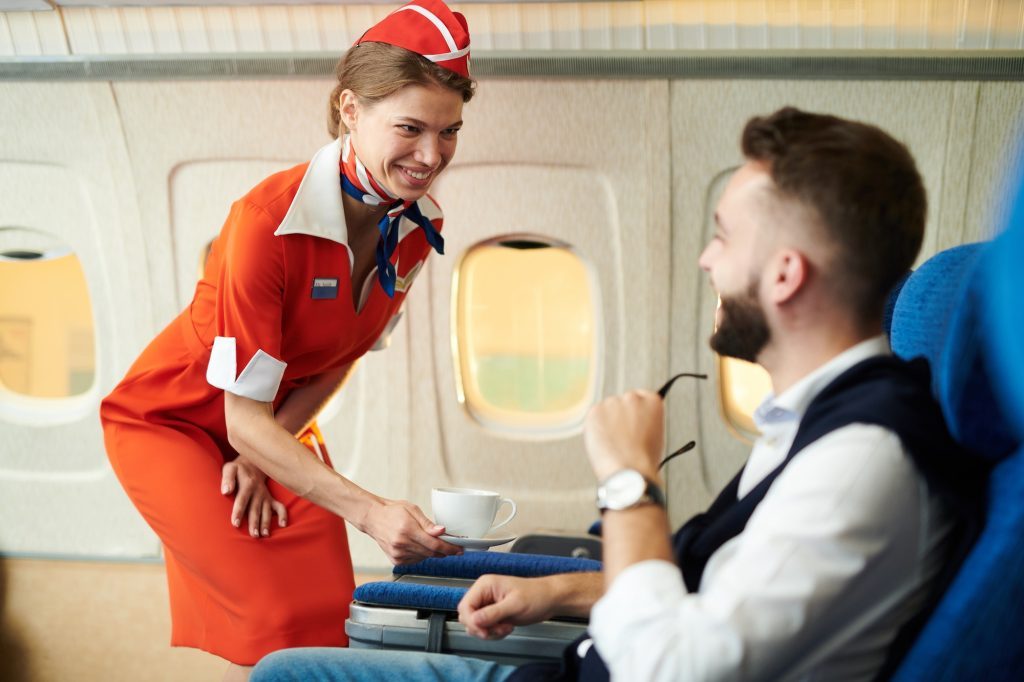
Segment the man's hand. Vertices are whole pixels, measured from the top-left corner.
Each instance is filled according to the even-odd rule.
[[[599,481],[624,468],[632,468],[653,479],[657,477],[658,462],[664,450],[664,402],[656,392],[636,390],[619,396],[607,398],[592,408],[586,418],[584,433],[585,446],[590,463]]]
[[[509,635],[516,625],[528,625],[546,620],[553,616],[558,597],[553,591],[555,587],[553,581],[542,578],[522,578],[500,575],[484,575],[476,581],[458,605],[459,621],[465,626],[468,633],[482,639],[500,639]]]
[[[269,536],[272,516],[276,514],[278,518],[278,525],[283,528],[287,523],[287,510],[285,506],[270,495],[266,482],[267,477],[261,470],[241,455],[234,460],[224,464],[222,470],[221,494],[227,495],[236,494],[231,516],[231,523],[236,527],[241,527],[243,518],[247,518],[249,535],[256,538]]]

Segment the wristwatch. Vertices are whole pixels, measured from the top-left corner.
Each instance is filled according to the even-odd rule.
[[[598,485],[596,502],[598,509],[602,512],[609,510],[617,511],[629,509],[646,504],[655,504],[663,508],[667,505],[664,493],[658,485],[646,478],[638,470],[626,468],[615,472]]]

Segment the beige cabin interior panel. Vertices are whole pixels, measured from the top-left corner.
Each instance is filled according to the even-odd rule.
[[[976,120],[971,149],[971,164],[968,173],[969,185],[962,243],[990,238],[1007,223],[1011,206],[1009,193],[1015,190],[1012,181],[1024,167],[1024,83],[979,83]]]
[[[95,383],[85,393],[66,399],[28,399],[6,394],[0,409],[0,506],[7,521],[0,525],[0,548],[6,552],[39,552],[117,556],[155,555],[158,546],[120,489],[103,454],[102,435],[96,413],[101,396],[113,385],[152,329],[148,277],[137,223],[138,215],[117,107],[108,84],[7,83],[0,85],[0,120],[19,134],[0,136],[0,226],[39,232],[70,249],[77,256],[86,279],[96,342]]]

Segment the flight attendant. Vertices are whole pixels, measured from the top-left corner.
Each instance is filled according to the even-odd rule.
[[[225,679],[246,679],[249,667],[267,653],[287,646],[346,646],[344,627],[354,582],[344,520],[373,537],[394,564],[462,551],[438,538],[444,532],[410,502],[381,498],[335,472],[313,419],[363,354],[386,343],[408,291],[431,251],[443,252],[442,212],[426,192],[454,155],[464,105],[474,93],[469,73],[469,36],[465,18],[438,0],[413,0],[368,30],[338,63],[338,84],[331,95],[329,129],[336,140],[318,151],[310,162],[271,176],[233,204],[189,306],[144,351],[100,408],[106,446],[112,466],[128,495],[164,544],[172,614],[172,645],[201,648],[233,662]],[[386,413],[376,419],[386,429]]]

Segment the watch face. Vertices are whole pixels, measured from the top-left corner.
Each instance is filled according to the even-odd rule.
[[[624,509],[638,502],[645,493],[647,483],[641,474],[635,470],[628,469],[616,473],[607,479],[604,486],[605,498],[607,508],[614,510]]]

